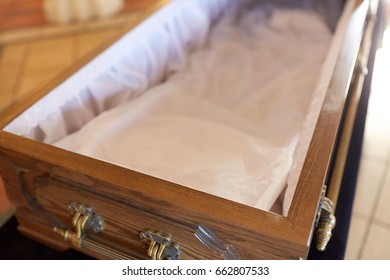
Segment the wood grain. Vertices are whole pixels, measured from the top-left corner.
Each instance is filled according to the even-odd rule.
[[[353,28],[348,29],[338,59],[305,161],[288,216],[282,216],[250,207],[114,165],[11,134],[0,130],[0,168],[8,196],[18,208],[17,216],[21,230],[35,238],[65,250],[70,245],[62,241],[51,229],[56,225],[64,225],[70,227],[70,219],[65,206],[73,201],[89,204],[105,219],[107,226],[104,232],[92,237],[101,242],[130,253],[139,258],[146,258],[145,250],[139,240],[139,234],[146,229],[154,229],[172,234],[181,245],[183,250],[183,258],[201,259],[206,258],[215,259],[220,257],[201,244],[193,235],[198,225],[205,225],[214,230],[219,237],[236,247],[244,259],[293,259],[306,258],[311,238],[322,186],[326,180],[335,142],[363,31],[367,7],[358,1],[349,0],[347,6],[351,8],[346,12],[351,18]],[[71,75],[96,55],[96,53],[82,60],[29,97],[18,104],[0,119],[0,127],[4,127],[48,92],[60,85],[62,81]],[[100,254],[86,250],[82,251],[98,258],[105,258]],[[159,8],[165,1],[160,1],[157,5],[150,9],[149,13]]]

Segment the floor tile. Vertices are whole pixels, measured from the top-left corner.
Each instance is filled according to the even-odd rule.
[[[367,260],[390,260],[390,242],[388,242],[390,234],[390,228],[383,227],[375,224],[372,224],[370,227],[368,237],[362,253],[362,259]]]
[[[374,157],[381,160],[387,160],[390,152],[390,127],[388,124],[388,118],[381,117],[373,113],[368,113],[367,117],[364,137],[363,144],[363,155]]]
[[[377,220],[390,225],[390,173],[390,166],[389,168],[388,166],[386,179],[383,184],[378,205],[377,205],[374,217]]]
[[[390,112],[388,109],[390,105],[390,95],[388,94],[390,90],[390,83],[387,82],[388,78],[387,72],[390,61],[390,51],[386,48],[377,51],[376,58],[373,75],[372,90],[369,101],[368,110],[368,114],[372,114],[379,117],[390,117]],[[390,46],[387,47],[390,48]]]
[[[363,146],[363,157],[360,168],[356,194],[354,203],[353,214],[348,243],[346,258],[349,259],[359,258],[366,259],[390,259],[390,246],[388,240],[390,233],[390,227],[386,226],[390,223],[390,208],[389,204],[390,198],[390,167],[386,166],[390,163],[390,127],[389,123],[390,115],[390,84],[388,80],[388,66],[390,63],[390,29],[385,32],[383,45],[383,49],[378,50],[374,67],[372,89],[368,106],[368,111]],[[367,236],[362,235],[362,229],[368,226]],[[390,4],[387,4],[388,13],[390,16]],[[357,220],[356,217],[367,219],[365,223],[364,220]],[[358,241],[361,239],[364,244]]]
[[[28,74],[24,75],[20,82],[20,84],[16,92],[15,93],[15,97],[14,97],[16,100],[21,98],[30,93],[34,90],[46,84],[54,77],[60,73],[64,68],[64,67],[59,66],[54,68],[49,68],[42,70],[34,72],[29,72]]]
[[[12,67],[10,66],[16,67],[14,66],[20,65],[24,57],[26,47],[26,43],[21,43],[17,44],[12,44],[4,46],[3,47],[1,54],[0,61],[0,65],[7,66]]]
[[[102,44],[116,34],[117,30],[108,30],[104,31],[99,31],[95,32],[83,33],[78,35],[76,41],[77,39],[76,47],[77,45],[76,52],[76,57],[79,58],[94,50],[96,48],[101,44]]]
[[[368,107],[368,111],[364,141],[363,154],[386,160],[390,152],[390,126],[388,125],[390,117],[390,110],[388,109],[390,106],[390,83],[388,83],[388,66],[390,63],[390,52],[388,49],[390,46],[386,46],[388,48],[380,49],[377,53],[373,75],[373,84]]]
[[[21,65],[24,58],[26,46],[25,44],[11,44],[3,47],[0,56],[0,112],[4,111],[4,110],[10,106],[13,98],[14,89],[16,88],[17,79],[20,74]]]
[[[62,67],[70,65],[73,61],[74,43],[73,36],[64,37],[42,40],[31,43],[29,51],[29,55],[26,62],[24,71],[33,73],[37,71],[37,70],[48,69],[55,67]]]
[[[356,192],[354,202],[354,212],[364,215],[368,217],[371,215],[374,206],[378,191],[383,181],[386,168],[385,163],[376,162],[363,157],[360,163],[360,171],[358,175],[358,179],[356,187]]]
[[[12,99],[13,87],[4,87],[0,86],[0,113],[4,111],[5,109],[9,107],[12,101]]]
[[[6,66],[2,64],[0,64],[0,87],[12,87],[15,85],[17,78],[19,74],[20,69],[21,68],[12,66],[13,67]]]
[[[57,47],[68,47],[73,43],[72,40],[72,36],[60,36],[56,38],[50,38],[42,39],[37,41],[31,42],[31,45],[32,51],[49,51]]]
[[[364,239],[367,229],[368,224],[369,224],[367,219],[354,215],[353,215],[351,219],[351,223],[349,231],[349,235],[347,245],[345,256],[345,259],[350,260],[354,260],[359,259],[360,251],[363,246]]]

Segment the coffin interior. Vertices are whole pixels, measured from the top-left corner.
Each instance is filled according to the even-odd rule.
[[[97,118],[103,118],[113,112],[127,111],[126,105],[131,108],[147,94],[154,94],[155,89],[170,80],[177,73],[181,73],[190,61],[192,55],[209,46],[210,32],[225,19],[224,14],[238,15],[230,12],[238,5],[236,1],[223,0],[207,1],[197,0],[195,1],[174,1],[117,41],[102,53],[69,77],[59,86],[50,91],[41,99],[4,128],[8,132],[48,144],[68,148],[63,142],[66,138],[76,134]],[[256,131],[253,133],[256,139],[264,142],[266,148],[275,148],[278,152],[287,150],[289,162],[283,161],[288,167],[288,171],[274,174],[272,169],[265,173],[278,177],[276,191],[265,192],[261,199],[264,203],[255,202],[248,205],[279,214],[287,215],[306,151],[326,92],[324,85],[330,79],[329,75],[335,63],[334,54],[340,38],[331,37],[328,41],[324,40],[326,51],[313,82],[313,88],[307,99],[302,101],[304,114],[296,134],[293,138],[290,133],[287,141],[283,133],[272,139],[257,139]],[[259,6],[265,11],[264,18],[271,17],[272,11],[295,11],[313,13],[323,20],[330,34],[334,33],[343,8],[343,1],[240,1],[240,12]],[[298,99],[295,91],[290,100],[283,99],[283,103],[288,104]],[[282,118],[278,130],[282,132],[286,130]],[[234,201],[234,195],[221,196]],[[266,68],[277,67],[267,61]],[[241,130],[248,131],[253,129],[240,126]],[[75,139],[69,138],[68,142],[73,143]],[[113,164],[124,165],[114,160]],[[172,169],[172,174],[178,171]],[[211,194],[218,195],[218,191]],[[106,158],[95,157],[102,160]]]

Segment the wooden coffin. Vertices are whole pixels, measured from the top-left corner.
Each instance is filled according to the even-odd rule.
[[[67,92],[79,91],[84,86],[95,82],[95,77],[111,65],[137,41],[132,40],[132,34],[146,34],[187,1],[159,2],[149,10],[136,26],[129,27],[122,35],[91,55],[83,59],[4,114],[0,120],[0,171],[8,196],[17,209],[16,216],[19,223],[19,229],[23,234],[60,250],[73,248],[97,258],[166,259],[295,259],[306,258],[317,224],[332,228],[334,208],[337,200],[337,189],[344,165],[355,114],[370,49],[378,1],[332,1],[336,7],[342,7],[335,20],[329,19],[332,37],[313,92],[316,101],[312,101],[303,125],[304,129],[296,148],[287,186],[280,194],[270,209],[264,209],[215,195],[145,173],[133,170],[125,166],[54,146],[52,141],[42,136],[47,126],[59,126],[61,121],[58,117],[47,118],[44,123],[34,122],[31,114],[45,115],[45,110],[61,111],[61,101],[54,101],[63,99]],[[220,1],[194,1],[211,15],[221,13]],[[68,124],[64,126],[73,132],[86,124],[91,118],[80,118],[80,124]],[[50,99],[53,107],[38,106]],[[320,4],[320,9],[331,9],[331,4]],[[329,237],[326,230],[318,230],[325,239]],[[74,114],[71,109],[63,114]]]

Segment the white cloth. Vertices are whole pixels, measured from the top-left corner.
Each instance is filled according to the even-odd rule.
[[[159,83],[170,73],[179,70],[180,62],[188,52],[200,47],[205,43],[210,26],[229,5],[239,3],[234,0],[191,0],[185,1],[179,0],[169,4],[118,40],[111,46],[68,78],[6,126],[3,130],[25,137],[50,144],[79,129],[96,116],[104,112],[138,96],[147,89]]]
[[[213,30],[205,47],[188,56],[186,51],[177,52],[174,68],[175,73],[162,83],[136,95],[133,99],[96,117],[80,130],[55,143],[57,146],[120,165],[192,188],[265,210],[269,210],[286,185],[288,175],[301,128],[331,36],[330,32],[320,17],[313,13],[299,10],[274,10],[262,5],[248,8],[238,8],[234,4]],[[191,37],[183,28],[178,34]],[[171,36],[174,43],[182,41]],[[147,82],[140,88],[147,89]]]

